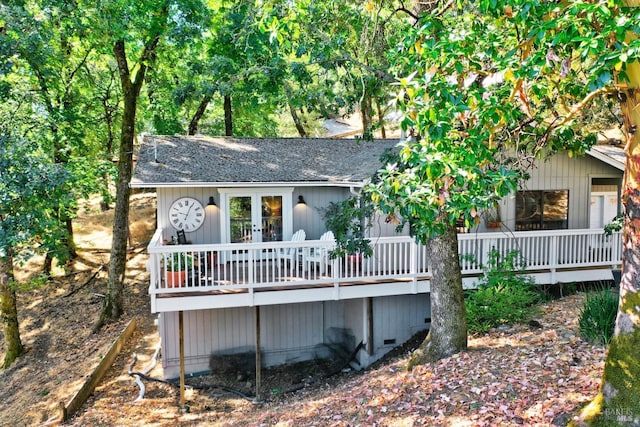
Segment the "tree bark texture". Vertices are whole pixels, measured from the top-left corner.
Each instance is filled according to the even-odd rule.
[[[11,250],[7,248],[6,252],[10,255],[0,258],[0,315],[4,336],[5,357],[1,367],[5,369],[11,365],[24,351],[20,336],[17,309],[17,303],[15,291],[13,284],[14,279],[13,274],[13,260],[11,254]]]
[[[627,144],[625,148],[626,160],[622,194],[624,213],[622,271],[620,287],[619,304],[614,335],[609,345],[603,376],[601,392],[595,402],[600,404],[600,412],[594,424],[611,425],[640,425],[640,130],[640,62],[634,61],[626,64],[626,71],[629,81],[620,85],[621,112],[622,112]],[[638,7],[640,2],[634,0],[625,2],[627,6]],[[627,40],[638,38],[636,34],[627,34]]]
[[[365,135],[370,132],[370,130],[372,123],[372,104],[371,95],[366,90],[360,103],[361,116],[361,120],[363,129],[363,132]]]
[[[145,64],[155,50],[159,41],[159,35],[145,47],[142,60],[132,83],[126,56],[125,44],[123,40],[118,40],[114,45],[113,50],[118,66],[123,92],[124,107],[120,140],[116,197],[112,242],[108,274],[107,288],[102,313],[96,327],[100,327],[105,321],[117,319],[121,316],[123,308],[123,291],[127,257],[128,227],[130,192],[129,184],[132,176],[133,156],[137,102],[147,68]]]
[[[621,109],[627,134],[626,161],[622,195],[624,214],[622,272],[620,287],[620,296],[615,332],[609,347],[603,375],[601,394],[601,410],[596,423],[602,422],[608,425],[640,425],[640,133],[637,128],[640,124],[640,64],[636,62],[627,65],[627,73],[630,79],[629,87],[621,92]]]
[[[224,107],[225,129],[225,136],[233,136],[232,106],[231,99],[230,95],[224,95]]]
[[[446,231],[443,235],[432,238],[428,243],[428,257],[430,261],[431,282],[431,325],[428,335],[418,350],[414,352],[409,362],[408,368],[410,369],[419,364],[437,360],[450,356],[467,348],[467,336],[466,313],[460,263],[459,264],[457,233],[454,225],[448,225]]]
[[[300,137],[305,138],[308,136],[300,119],[293,105],[289,102],[288,104],[291,116],[294,122],[294,124],[300,136]]]
[[[376,110],[377,108],[378,121],[381,133],[381,138],[386,139],[386,130],[384,124],[384,114],[383,110],[380,105],[379,99],[377,97],[375,100]]]
[[[197,132],[199,126],[199,122],[202,118],[212,98],[212,94],[205,94],[198,106],[198,107],[188,126],[188,135],[195,135]]]

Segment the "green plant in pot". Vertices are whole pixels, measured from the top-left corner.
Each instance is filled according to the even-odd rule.
[[[333,232],[335,238],[336,246],[329,254],[332,259],[340,257],[355,256],[368,256],[372,255],[372,249],[370,245],[370,241],[365,235],[367,230],[370,226],[374,209],[372,205],[362,201],[356,197],[351,197],[339,202],[331,202],[328,207],[320,210],[327,229]]]
[[[177,252],[165,257],[165,262],[167,277],[167,287],[178,287],[183,286],[186,276],[186,272],[192,267],[193,263],[192,256],[184,253]]]

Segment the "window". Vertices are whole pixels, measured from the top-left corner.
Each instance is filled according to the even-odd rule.
[[[568,190],[553,190],[551,191],[518,191],[516,194],[516,231],[535,230],[568,229],[568,202],[569,194]]]

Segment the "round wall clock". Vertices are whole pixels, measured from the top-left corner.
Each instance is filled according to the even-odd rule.
[[[192,232],[196,230],[204,223],[205,215],[205,211],[202,204],[196,199],[189,197],[182,197],[173,202],[169,209],[169,219],[172,226],[178,230],[183,230],[186,232]]]

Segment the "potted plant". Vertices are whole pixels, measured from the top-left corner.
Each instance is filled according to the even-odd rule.
[[[485,214],[485,221],[487,228],[494,229],[498,229],[502,227],[502,222],[501,217],[500,206],[496,203],[495,205],[487,210]]]
[[[187,271],[191,268],[193,264],[191,255],[178,252],[165,256],[167,280],[167,286],[171,288],[183,286],[186,276]]]

